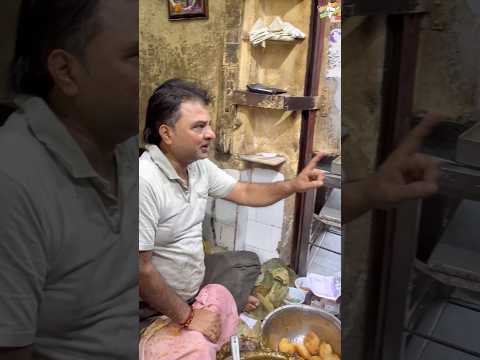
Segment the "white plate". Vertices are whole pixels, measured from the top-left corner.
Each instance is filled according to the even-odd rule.
[[[264,158],[273,158],[277,156],[277,154],[275,153],[261,152],[263,153],[259,153],[256,155]]]

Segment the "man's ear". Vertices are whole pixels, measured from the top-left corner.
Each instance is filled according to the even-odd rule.
[[[169,126],[165,124],[161,124],[159,128],[159,135],[164,143],[168,145],[171,145],[173,141],[172,138],[172,134],[174,130]]]
[[[81,65],[76,57],[64,50],[60,49],[54,49],[49,55],[47,61],[47,67],[54,84],[61,92],[67,96],[74,96],[78,94],[79,90],[78,78],[79,70]]]

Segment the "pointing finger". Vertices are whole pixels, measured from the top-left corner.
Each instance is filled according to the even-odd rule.
[[[424,141],[427,136],[429,135],[442,119],[441,115],[434,113],[428,113],[424,118],[416,127],[414,127],[397,149],[394,153],[405,155],[409,155],[415,153],[420,147]]]
[[[321,153],[317,153],[309,162],[305,167],[304,170],[310,171],[316,168],[318,162],[323,158],[324,154],[320,152]]]

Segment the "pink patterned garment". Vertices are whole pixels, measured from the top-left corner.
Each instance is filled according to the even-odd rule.
[[[215,360],[217,351],[235,334],[239,319],[236,304],[231,294],[223,285],[211,284],[204,287],[196,297],[196,301],[193,305],[193,309],[206,309],[220,314],[221,318],[222,329],[220,337],[217,343],[213,343],[208,340],[199,332],[190,330],[182,329],[177,325],[172,323],[161,328],[151,336],[142,337],[140,341],[139,360]]]

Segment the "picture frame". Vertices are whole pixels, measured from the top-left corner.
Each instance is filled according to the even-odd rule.
[[[168,12],[168,19],[171,20],[202,19],[208,19],[208,0],[167,0]]]

